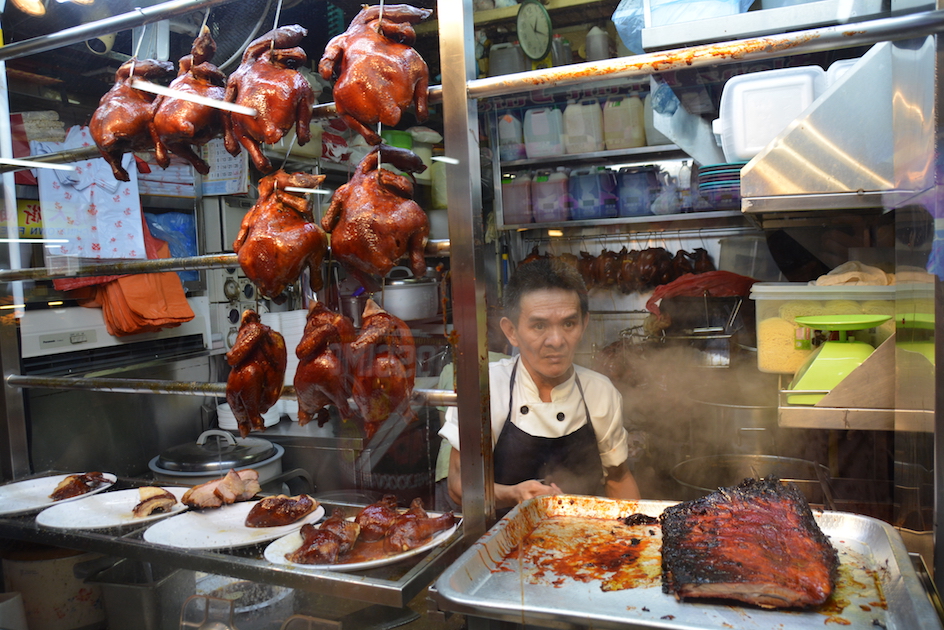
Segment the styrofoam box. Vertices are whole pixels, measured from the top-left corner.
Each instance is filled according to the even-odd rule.
[[[758,368],[761,372],[791,374],[798,369],[813,350],[807,329],[796,324],[796,316],[869,314],[894,315],[895,298],[895,286],[817,286],[804,283],[755,283],[751,290],[751,299],[755,300],[757,336]],[[895,330],[893,320],[876,330],[874,339],[863,339],[874,344],[883,340]]]
[[[720,105],[720,120],[722,147],[727,162],[750,160],[761,151],[814,101],[825,89],[825,72],[820,66],[804,66],[758,72],[735,76],[725,84]]]

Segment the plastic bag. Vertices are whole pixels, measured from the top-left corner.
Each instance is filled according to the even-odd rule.
[[[148,228],[153,236],[167,242],[170,248],[170,253],[173,258],[194,256],[198,255],[196,239],[195,217],[191,214],[179,212],[146,213],[145,218]],[[195,270],[177,271],[182,282],[199,280],[199,272]]]
[[[650,0],[651,26],[656,26],[695,21],[745,12],[755,0]],[[621,0],[612,16],[617,31],[625,46],[636,55],[644,52],[641,41],[641,30],[646,27],[643,0]]]

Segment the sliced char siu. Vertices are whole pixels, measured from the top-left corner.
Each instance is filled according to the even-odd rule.
[[[697,500],[679,503],[666,509],[661,516],[663,539],[663,592],[674,594],[680,600],[692,598],[714,598],[735,600],[765,608],[802,608],[821,604],[829,598],[835,585],[839,563],[837,553],[815,521],[805,498],[793,484],[783,484],[772,476],[762,480],[746,479],[736,486],[721,489]]]

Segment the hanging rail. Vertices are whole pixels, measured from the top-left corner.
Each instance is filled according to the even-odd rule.
[[[944,30],[944,9],[861,22],[657,52],[472,80],[467,83],[468,98],[479,99],[500,96],[533,89],[570,86],[590,81],[616,78],[630,80],[642,79],[651,75],[676,70],[729,64],[774,57],[792,56],[924,36]],[[162,7],[184,12],[179,6],[187,6],[190,10],[227,2],[233,0],[177,0],[152,7],[125,14],[56,33],[0,47],[0,61],[56,48],[39,40],[54,40],[64,45],[116,30],[114,26],[91,28],[101,23],[122,19],[123,28],[163,19],[150,15]],[[22,158],[28,160],[49,163],[66,163],[98,156],[95,146]],[[333,118],[337,116],[335,104],[331,102],[313,106],[313,118]],[[429,103],[442,102],[442,85],[429,87]],[[77,29],[86,29],[78,39],[61,36]],[[20,166],[1,165],[0,173],[24,169]]]
[[[211,269],[220,268],[234,268],[239,266],[236,253],[226,253],[174,258],[145,260],[127,260],[84,264],[79,268],[61,267],[49,267],[0,270],[0,282],[96,276]],[[424,254],[431,257],[444,257],[450,254],[450,244],[448,239],[427,240]]]
[[[88,39],[183,15],[201,9],[228,3],[234,0],[173,0],[147,7],[138,7],[132,11],[21,41],[11,43],[0,47],[0,62],[31,55],[82,42]]]
[[[6,377],[7,384],[12,387],[83,390],[90,391],[103,391],[113,393],[164,394],[223,397],[226,393],[226,383],[217,383],[114,378],[96,377],[79,378],[75,377],[27,376],[14,374]],[[448,390],[416,389],[413,393],[413,402],[430,406],[456,406],[456,393]],[[295,387],[285,386],[280,397],[286,399],[296,399]]]

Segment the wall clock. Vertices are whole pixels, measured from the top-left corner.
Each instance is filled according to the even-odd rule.
[[[545,7],[537,0],[522,0],[517,14],[516,25],[517,35],[521,49],[527,57],[533,60],[542,60],[549,54],[552,40],[552,24],[550,16]]]

